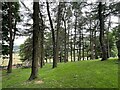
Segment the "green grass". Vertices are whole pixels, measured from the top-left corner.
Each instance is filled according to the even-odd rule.
[[[59,63],[57,68],[53,69],[50,67],[52,67],[51,64],[49,64],[45,65],[42,69],[39,69],[39,75],[38,79],[35,80],[30,82],[31,81],[27,81],[30,75],[30,69],[14,69],[12,74],[8,74],[8,76],[4,70],[2,76],[3,77],[2,84],[3,88],[117,88],[118,86],[118,64],[116,64],[116,59],[109,59],[111,60],[104,61],[96,60],[82,61],[63,63]]]

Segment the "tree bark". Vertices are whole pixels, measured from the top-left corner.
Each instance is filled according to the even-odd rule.
[[[82,57],[84,61],[84,35],[83,37],[84,34],[82,29]]]
[[[41,64],[41,34],[39,32],[38,37],[39,35],[38,40],[38,52],[37,50],[38,54],[38,56],[39,62],[38,60],[39,64],[39,66],[41,69],[43,64]],[[39,27],[40,27],[40,26],[39,25]]]
[[[120,61],[120,41],[119,39],[116,43],[116,44],[118,51],[118,61]]]
[[[98,55],[97,48],[97,42],[96,37],[97,39],[96,35],[96,31],[95,29],[94,36],[94,43],[95,55],[95,59],[98,59]]]
[[[70,50],[71,59],[71,63],[73,61],[72,56],[73,52],[72,54],[73,49],[72,46],[73,45],[72,38],[72,29],[71,31],[71,40],[70,44],[71,52]]]
[[[111,22],[110,24],[111,20],[111,16],[109,16],[109,18],[108,29],[106,33],[107,33],[107,55],[108,59],[110,56],[110,51],[109,38],[109,30],[111,26]]]
[[[62,49],[60,52],[60,59],[59,59],[61,63],[62,61]]]
[[[81,29],[79,32],[79,50],[78,61],[81,60]]]
[[[71,53],[70,51],[71,57],[71,63],[73,61],[72,56],[72,50],[73,52],[72,44],[72,40],[71,43]]]
[[[67,61],[69,61],[69,46],[70,48],[69,43],[69,34],[70,32],[68,28],[68,35],[67,46]]]
[[[34,2],[33,5],[33,47],[32,60],[32,70],[31,68],[32,72],[31,70],[31,76],[30,74],[29,80],[32,80],[38,77],[38,51],[37,53],[38,49],[38,39],[39,35],[38,37],[39,29],[39,2]]]
[[[102,58],[101,61],[107,60],[107,56],[106,47],[104,40],[104,21],[102,11],[102,2],[99,2],[99,7],[98,5],[99,9],[98,14],[99,14],[100,28],[100,34],[99,38],[101,47],[102,54]]]
[[[7,69],[7,73],[11,73],[12,72],[12,68],[13,56],[12,54],[13,50],[13,44],[12,35],[13,37],[12,30],[12,10],[10,9],[12,9],[11,5],[12,7],[12,2],[8,2],[9,10],[8,14],[9,12],[8,16],[9,14],[9,30],[10,36],[9,41],[10,39],[9,46],[9,61]]]
[[[57,29],[56,42],[56,53],[55,58],[57,61],[58,63],[59,59],[59,47],[60,49],[59,42],[59,32],[60,26],[61,14],[61,10],[60,1],[58,7],[57,22]]]
[[[93,30],[91,28],[91,19],[90,22],[90,53],[91,51],[90,58],[91,60],[94,59],[94,51],[93,38]]]
[[[64,50],[65,48],[64,53],[64,62],[65,62],[69,61],[67,59],[67,49],[66,45],[67,47],[66,38],[67,33],[66,30],[67,32],[66,27],[66,23],[65,19],[63,20],[64,24],[65,32],[64,30],[65,34],[65,39]]]
[[[77,22],[77,16],[75,16],[75,30],[74,43],[74,53],[73,51],[74,59],[75,62],[76,58],[76,53],[75,55],[76,47],[75,49],[76,43],[76,34]]]
[[[53,68],[57,67],[57,63],[55,55],[56,55],[56,48],[55,37],[53,25],[52,20],[50,14],[49,8],[49,4],[50,3],[46,2],[47,6],[47,10],[50,23],[52,33],[52,37],[53,49]]]
[[[41,23],[39,24],[41,24],[40,33],[40,47],[41,51],[40,56],[41,56],[40,60],[41,62],[41,66],[40,64],[41,68],[42,68],[44,64],[44,45],[43,47],[44,41],[44,25],[45,27],[44,23],[41,11],[39,11],[40,13],[40,19]],[[40,10],[40,9],[39,8],[39,10]]]

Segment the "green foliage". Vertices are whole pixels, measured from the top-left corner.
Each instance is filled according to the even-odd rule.
[[[52,58],[53,53],[52,46],[53,48],[52,43],[52,37],[50,36],[52,36],[51,32],[46,32],[44,40],[44,49],[45,57],[49,58],[48,59]]]
[[[109,44],[110,52],[110,56],[112,57],[116,57],[117,55],[116,43],[115,45],[116,41],[115,36],[113,32],[109,32],[108,35]]]
[[[39,78],[35,80],[30,82],[26,81],[28,78],[30,73],[30,69],[14,69],[12,74],[6,75],[5,71],[4,70],[2,75],[3,79],[3,82],[2,80],[3,88],[118,88],[118,64],[116,64],[117,60],[118,59],[109,59],[109,60],[102,62],[99,60],[81,61],[77,62],[59,63],[57,68],[53,69],[51,69],[51,64],[47,64],[46,66],[39,70]]]
[[[27,61],[32,60],[32,38],[28,38],[24,43],[25,44],[21,44],[20,47],[19,56],[20,56],[22,61],[29,60]]]
[[[8,19],[9,21],[8,17],[9,19],[8,15],[9,11],[8,2],[3,2],[2,5],[2,48],[3,46],[2,51],[3,55],[8,55],[9,53],[9,34],[10,36],[9,31],[9,23]],[[22,21],[20,20],[19,11],[19,3],[17,2],[12,2],[12,9],[11,7],[12,11],[12,29],[14,29],[13,33],[17,31],[18,31],[16,27],[16,23]],[[13,40],[14,38],[14,33],[13,35]]]
[[[20,56],[22,61],[29,60],[27,61],[32,60],[32,38],[30,38],[26,39],[26,40],[23,45],[22,43],[20,46],[19,56]],[[45,32],[46,34],[45,33],[44,47],[45,57],[50,58],[52,58],[53,51],[52,50],[52,42],[51,33]]]
[[[113,30],[113,35],[117,41],[118,40],[120,39],[120,25],[116,26],[115,28],[113,28],[112,32]]]
[[[8,55],[9,51],[9,46],[7,45],[2,45],[2,50],[3,48],[2,53],[4,55]]]
[[[9,46],[4,43],[7,42],[7,44],[9,40],[8,33],[9,35],[9,30],[8,26],[9,28],[8,23],[8,14],[7,13],[8,9],[7,11],[8,6],[7,3],[2,3],[2,13],[3,11],[2,15],[2,19],[3,17],[2,22],[2,54],[4,55],[8,55],[9,51]]]

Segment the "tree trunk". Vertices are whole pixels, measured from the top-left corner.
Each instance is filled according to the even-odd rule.
[[[41,38],[40,38],[40,49],[41,49],[41,54],[40,55],[42,57],[40,58],[41,64],[40,66],[41,66],[42,69],[44,63],[44,46],[43,45],[44,44],[44,26],[45,26],[43,20],[42,14],[41,11],[39,11],[40,12],[40,21],[42,22],[40,24],[41,24],[41,28],[40,28],[40,36]],[[40,10],[40,9],[39,9]]]
[[[37,51],[38,53],[38,57],[39,61],[38,60],[39,64],[40,68],[41,68],[43,64],[41,66],[41,34],[39,32],[38,37],[39,35],[38,40],[38,51]]]
[[[59,59],[61,63],[62,61],[62,51],[61,49],[60,55],[60,59]]]
[[[84,61],[84,35],[83,37],[84,34],[82,30],[82,57]]]
[[[118,61],[120,61],[120,41],[119,39],[116,43],[118,51]]]
[[[31,74],[29,80],[33,80],[33,79],[37,78],[38,74],[38,51],[37,53],[38,49],[38,39],[39,35],[38,37],[39,29],[39,2],[34,2],[33,5],[33,47],[32,60],[32,69]]]
[[[75,16],[75,30],[74,43],[74,53],[73,51],[74,59],[75,62],[76,58],[76,53],[75,55],[76,47],[75,49],[76,43],[76,34],[77,22],[77,16]]]
[[[60,51],[59,62],[62,62],[63,50],[63,45],[60,46]]]
[[[56,47],[55,43],[56,45],[55,41],[55,37],[53,25],[52,20],[50,14],[49,8],[49,4],[50,3],[46,2],[47,6],[47,10],[50,23],[52,33],[52,37],[53,49],[53,68],[57,67],[57,62],[55,57],[56,55]]]
[[[64,20],[63,19],[65,31],[65,39],[64,50],[65,48],[64,53],[64,61],[67,62],[68,61],[67,58],[67,49],[66,45],[67,47],[66,38],[66,34],[67,36],[66,29],[66,21]]]
[[[97,48],[97,42],[96,37],[97,39],[96,34],[96,30],[94,33],[94,43],[95,55],[95,59],[98,59],[98,55]]]
[[[87,51],[87,60],[89,60],[89,54],[88,53],[89,51],[87,49],[86,53]]]
[[[72,41],[72,29],[71,32],[71,40],[70,45],[71,49],[70,53],[71,57],[71,63],[73,61],[72,58],[72,49],[73,51],[72,44],[73,44]]]
[[[102,2],[99,2],[99,12],[98,10],[99,15],[100,27],[100,37],[99,38],[101,47],[102,55],[102,60],[101,61],[107,60],[107,56],[106,47],[104,40],[104,21],[102,13]]]
[[[9,30],[10,36],[9,41],[10,39],[9,46],[9,61],[7,69],[7,73],[11,73],[12,71],[12,63],[13,59],[12,61],[13,57],[12,53],[13,51],[13,44],[12,35],[13,37],[12,30],[12,9],[11,11],[12,6],[11,8],[12,4],[11,2],[8,2],[9,10],[9,15],[8,13],[9,17]]]
[[[58,13],[57,16],[58,14],[57,19],[57,29],[56,42],[56,53],[55,58],[57,61],[58,63],[59,59],[59,47],[60,49],[59,42],[59,32],[60,26],[61,14],[61,8],[60,3],[59,1],[58,9]]]
[[[111,23],[111,16],[109,16],[109,18],[108,29],[106,33],[107,33],[107,55],[108,59],[110,56],[110,52],[109,39],[109,30],[111,25],[110,21]]]
[[[90,55],[90,59],[94,59],[94,51],[93,38],[93,30],[91,28],[91,19],[90,22],[90,50],[91,54]]]
[[[67,46],[67,61],[69,61],[69,33],[70,33],[68,28],[68,35]]]
[[[43,67],[44,63],[44,52],[43,41],[44,35],[43,34],[43,30],[42,32],[41,35],[42,33],[41,38],[41,48],[40,46],[41,52],[41,59],[40,57],[41,63],[41,69]]]
[[[79,32],[79,50],[78,61],[81,60],[81,29]]]
[[[73,61],[72,58],[72,48],[73,50],[72,45],[72,40],[71,43],[71,53],[70,51],[71,55],[71,63]]]

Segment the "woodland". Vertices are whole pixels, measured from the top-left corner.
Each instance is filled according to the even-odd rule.
[[[120,1],[110,0],[105,2],[101,2],[97,1],[93,2],[88,0],[75,2],[73,1],[68,2],[66,1],[61,1],[55,2],[36,0],[31,1],[31,3],[27,4],[27,1],[19,0],[16,2],[2,2],[0,3],[2,7],[0,12],[2,19],[0,20],[1,26],[2,31],[0,31],[1,47],[1,57],[8,57],[8,66],[0,66],[2,74],[2,81],[1,81],[3,89],[6,88],[118,88],[119,69],[118,66],[120,59]],[[21,64],[13,65],[13,56],[14,42],[17,37],[26,37],[24,43],[19,46],[19,51],[16,53],[19,53],[20,59],[22,63],[26,62],[29,64],[25,65]]]

